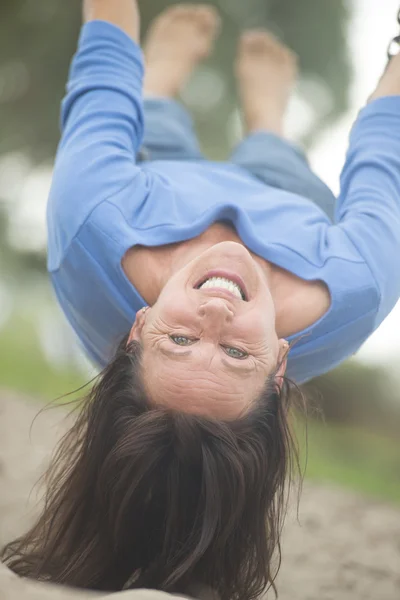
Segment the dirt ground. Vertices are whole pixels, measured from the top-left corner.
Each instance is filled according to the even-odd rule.
[[[300,508],[300,525],[293,514],[289,515],[284,533],[282,566],[278,581],[279,599],[284,600],[400,600],[400,510],[341,490],[307,484],[304,488]],[[29,428],[40,406],[29,400],[0,392],[0,546],[27,528],[35,513],[36,495],[30,493],[58,437],[67,424],[61,422],[62,412],[58,409],[45,412],[38,417],[29,436]],[[70,600],[88,597],[88,594],[74,593],[68,590],[21,580],[0,565],[0,600]],[[121,600],[162,600],[173,597],[158,592],[146,591],[115,593]]]

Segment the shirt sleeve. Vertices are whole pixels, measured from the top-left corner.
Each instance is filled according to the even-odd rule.
[[[400,95],[376,100],[362,110],[352,131],[347,159],[341,177],[341,192],[337,203],[336,216],[337,224],[345,233],[368,265],[380,294],[380,304],[377,316],[376,327],[388,315],[400,297],[400,269],[399,265],[400,247]]]
[[[129,195],[132,202],[141,201],[134,195],[143,194],[144,186],[139,184],[144,175],[135,162],[143,137],[142,83],[144,70],[142,53],[139,47],[118,27],[104,21],[92,21],[84,26],[80,37],[78,49],[72,63],[66,96],[62,104],[61,124],[62,136],[56,159],[48,207],[49,261],[50,268],[56,268],[70,243],[92,211],[106,199]]]

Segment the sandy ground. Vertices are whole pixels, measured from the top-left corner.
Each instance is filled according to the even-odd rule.
[[[400,600],[400,510],[339,490],[307,484],[304,489],[300,507],[300,525],[293,514],[288,517],[283,539],[283,561],[278,583],[280,600]],[[65,427],[61,420],[62,412],[58,409],[45,412],[38,417],[29,436],[29,428],[40,406],[29,400],[0,392],[0,545],[26,529],[35,514],[36,495],[30,493],[58,437]],[[74,593],[68,590],[21,580],[0,566],[0,600],[64,600],[86,598],[88,594]],[[161,600],[172,597],[152,591],[115,593],[121,600]]]

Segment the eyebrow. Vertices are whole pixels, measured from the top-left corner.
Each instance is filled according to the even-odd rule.
[[[242,374],[249,374],[255,371],[254,366],[250,366],[246,367],[245,365],[241,366],[233,364],[225,358],[222,358],[221,361],[227,368],[229,370]],[[160,347],[160,351],[165,355],[174,360],[178,360],[182,357],[186,357],[192,354],[192,350],[176,351],[170,350],[166,348]]]

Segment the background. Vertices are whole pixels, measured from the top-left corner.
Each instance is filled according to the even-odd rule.
[[[45,209],[58,137],[58,114],[71,58],[75,50],[80,24],[80,0],[1,0],[0,10],[0,389],[26,393],[31,397],[49,401],[76,388],[96,373],[81,353],[55,301],[46,276],[45,263],[46,236]],[[205,152],[214,159],[222,159],[241,136],[241,123],[232,71],[232,62],[239,33],[245,27],[269,27],[300,55],[301,76],[288,118],[288,127],[292,138],[305,145],[315,170],[337,193],[340,170],[343,164],[351,125],[385,67],[387,44],[400,31],[396,21],[399,0],[220,0],[214,2],[222,13],[224,28],[214,57],[196,73],[183,93],[183,99],[195,116],[198,130]],[[307,476],[311,480],[337,483],[400,505],[400,451],[399,436],[400,414],[400,307],[398,307],[355,357],[333,373],[318,379],[306,387],[311,399]],[[145,30],[151,18],[172,2],[154,0],[141,3]],[[300,440],[305,449],[304,426],[299,422]]]

